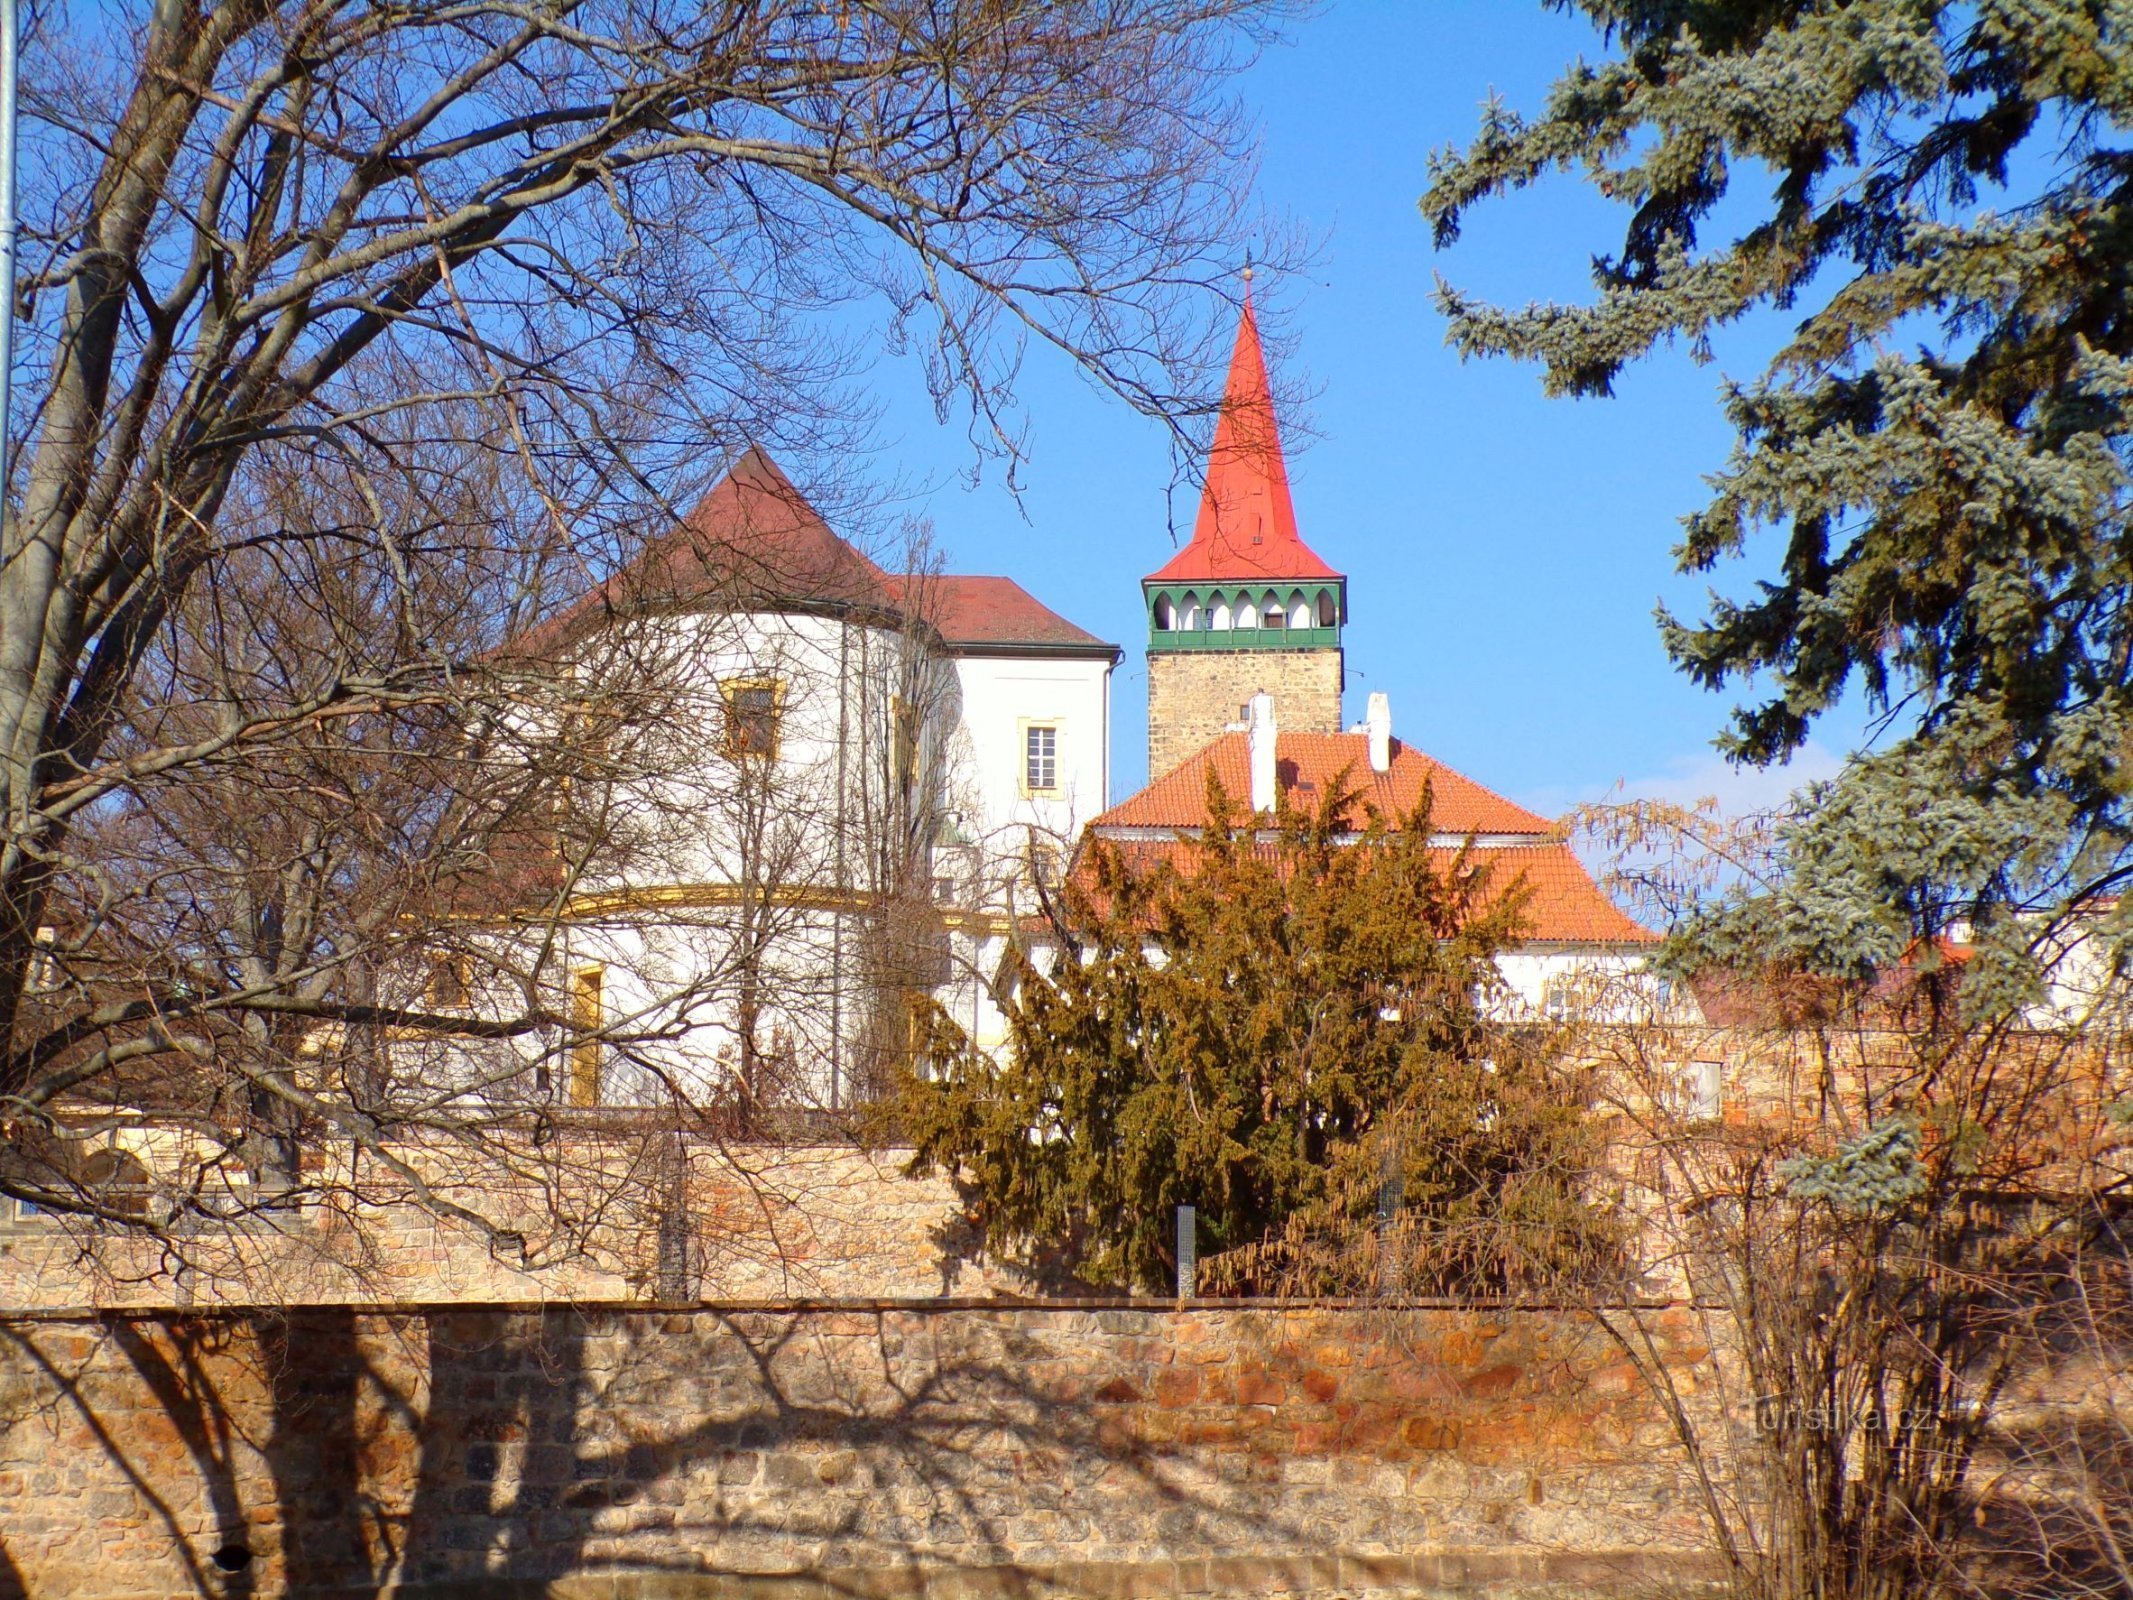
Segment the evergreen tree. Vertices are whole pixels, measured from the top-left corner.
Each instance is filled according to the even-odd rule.
[[[1308,1250],[1293,1230],[1274,1270],[1287,1282],[1307,1257],[1320,1286],[1356,1266],[1355,1233],[1375,1238],[1380,1210],[1397,1214],[1420,1260],[1406,1264],[1407,1286],[1499,1283],[1516,1274],[1519,1251],[1552,1248],[1594,1226],[1564,1188],[1562,1154],[1583,1120],[1536,1050],[1488,1015],[1495,957],[1517,936],[1524,886],[1499,882],[1471,852],[1432,848],[1428,802],[1398,822],[1364,810],[1343,780],[1308,814],[1283,807],[1267,829],[1211,783],[1205,830],[1152,848],[1091,838],[1051,910],[1058,958],[1045,971],[1023,955],[1012,957],[1009,1045],[998,1062],[977,1051],[945,1015],[935,1011],[923,1071],[905,1081],[897,1118],[916,1146],[915,1169],[959,1173],[969,1184],[989,1247],[1006,1254],[1032,1253],[1089,1281],[1162,1289],[1174,1282],[1174,1207],[1195,1205],[1204,1253],[1256,1246],[1300,1224],[1323,1248]]]
[[[1440,288],[1458,349],[1537,360],[1556,394],[1605,395],[1625,365],[1676,339],[1704,358],[1712,333],[1758,306],[1808,309],[1764,373],[1723,392],[1739,445],[1677,550],[1683,569],[1700,573],[1779,538],[1774,569],[1747,597],[1717,598],[1700,622],[1661,616],[1667,649],[1698,682],[1749,688],[1722,747],[1750,763],[1784,759],[1849,686],[1892,719],[1893,740],[1838,781],[1838,824],[1797,831],[1791,843],[1794,954],[1843,967],[1879,967],[1956,917],[1979,923],[1997,957],[1976,967],[1973,991],[2011,1004],[2034,979],[2009,910],[2094,905],[2133,871],[2125,750],[2133,709],[2127,459],[2133,359],[2133,11],[2097,0],[1793,0],[1578,0],[1616,50],[1604,63],[1574,65],[1531,121],[1492,103],[1471,146],[1435,157],[1423,210],[1448,244],[1474,203],[1570,170],[1630,212],[1620,252],[1595,259],[1592,303],[1504,309]]]
[[[1699,683],[1748,690],[1722,748],[1749,763],[1783,760],[1848,689],[1885,720],[1883,742],[1790,810],[1770,861],[1728,855],[1744,884],[1685,920],[1675,957],[1729,968],[1728,1026],[1704,1046],[1784,1087],[1775,1112],[1704,1130],[1649,1112],[1644,1251],[1693,1282],[1716,1394],[1729,1362],[1759,1416],[1691,1419],[1676,1374],[1642,1366],[1703,1479],[1703,1508],[1736,1594],[1763,1600],[1908,1600],[1917,1595],[2125,1593],[2112,1559],[2125,1478],[2107,1429],[2055,1459],[2025,1442],[2016,1379],[2048,1395],[2116,1309],[2124,1282],[2126,1147],[2116,1132],[2126,1047],[2123,974],[2098,962],[2088,1011],[2034,1011],[2065,917],[2122,940],[2133,840],[2125,750],[2133,725],[2127,462],[2133,389],[2133,10],[2115,0],[1578,0],[1613,48],[1608,61],[1572,67],[1532,121],[1492,105],[1471,147],[1436,158],[1423,208],[1447,244],[1477,201],[1572,171],[1630,213],[1620,252],[1597,259],[1592,303],[1505,309],[1441,289],[1460,350],[1539,361],[1555,394],[1604,395],[1627,364],[1676,339],[1704,358],[1716,330],[1763,306],[1801,317],[1764,372],[1723,392],[1738,445],[1677,550],[1684,571],[1766,560],[1763,581],[1690,622],[1661,614],[1666,648]],[[1653,1089],[1686,1040],[1674,1027],[1648,1041],[1604,1039]],[[1941,935],[1962,920],[1980,935],[1967,960],[1944,962]],[[2034,1577],[2010,1559],[2009,1528],[2033,1548]],[[2055,1496],[2103,1513],[2051,1521]]]

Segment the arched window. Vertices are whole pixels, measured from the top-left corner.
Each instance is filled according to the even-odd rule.
[[[1156,599],[1154,609],[1154,626],[1159,631],[1169,631],[1173,628],[1174,616],[1172,603],[1168,595],[1159,595]]]
[[[1278,596],[1270,591],[1264,595],[1260,604],[1260,627],[1271,630],[1283,628],[1286,620],[1286,613]]]
[[[1240,597],[1235,614],[1235,626],[1241,629],[1254,628],[1258,626],[1257,610],[1249,597]]]
[[[1316,603],[1318,627],[1329,628],[1337,626],[1338,614],[1334,594],[1329,590],[1320,590]]]
[[[1182,611],[1180,621],[1181,631],[1195,631],[1203,625],[1201,607],[1196,593],[1187,590],[1181,601]]]
[[[1212,599],[1212,628],[1217,631],[1226,631],[1231,628],[1233,620],[1229,603],[1218,593]]]
[[[1295,628],[1309,628],[1312,624],[1311,608],[1300,590],[1292,592],[1289,603],[1290,625]]]

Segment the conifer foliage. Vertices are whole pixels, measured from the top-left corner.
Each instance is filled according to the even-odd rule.
[[[1849,684],[1893,716],[1900,738],[1846,775],[1854,809],[1941,813],[1976,849],[1883,850],[1866,859],[1849,831],[1827,862],[1802,838],[1796,864],[1823,877],[1822,928],[1852,928],[1859,948],[1820,952],[1844,964],[1878,964],[1931,922],[2093,898],[2125,878],[2133,827],[2122,763],[2133,707],[2127,458],[2133,391],[2133,12],[2094,0],[1791,0],[1577,0],[1614,48],[1610,60],[1571,67],[1532,120],[1493,104],[1469,148],[1436,156],[1422,209],[1448,244],[1476,203],[1570,171],[1630,213],[1619,253],[1595,258],[1593,301],[1502,309],[1447,286],[1439,294],[1462,352],[1536,360],[1557,394],[1604,395],[1627,364],[1674,340],[1707,357],[1710,336],[1758,307],[1806,312],[1764,373],[1724,391],[1739,445],[1677,551],[1684,570],[1709,571],[1742,554],[1767,575],[1744,597],[1716,598],[1700,623],[1662,617],[1668,650],[1696,680],[1749,688],[1724,747],[1758,764],[1789,755]]]
[[[1417,1257],[1402,1267],[1407,1287],[1500,1284],[1517,1273],[1514,1251],[1580,1231],[1559,1158],[1583,1121],[1527,1042],[1490,1018],[1494,958],[1517,936],[1523,892],[1465,850],[1432,849],[1428,801],[1405,819],[1366,815],[1344,779],[1307,812],[1284,808],[1271,819],[1242,814],[1211,780],[1208,823],[1198,837],[1141,846],[1092,838],[1049,910],[1060,955],[1046,968],[1013,956],[1008,1044],[996,1062],[937,1012],[920,1071],[905,1083],[898,1115],[917,1152],[913,1167],[963,1176],[989,1246],[1098,1282],[1163,1290],[1175,1282],[1174,1208],[1195,1205],[1203,1255],[1236,1252],[1248,1281],[1273,1271],[1285,1286],[1340,1287],[1358,1235],[1377,1241],[1394,1221]]]

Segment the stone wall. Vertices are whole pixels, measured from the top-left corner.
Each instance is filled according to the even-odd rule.
[[[830,1596],[1660,1594],[1693,1587],[1711,1571],[1668,1439],[1632,1374],[1578,1317],[1528,1311],[918,1303],[862,1309],[762,1312],[637,1307],[102,1314],[0,1322],[0,1591],[71,1600],[192,1595]],[[1697,1356],[1685,1321],[1657,1330],[1684,1364]]]
[[[54,1214],[0,1222],[0,1308],[22,1309],[632,1300],[657,1296],[662,1216],[645,1202],[670,1195],[664,1183],[605,1181],[602,1151],[557,1145],[548,1184],[527,1186],[514,1205],[498,1204],[498,1176],[486,1170],[482,1209],[522,1222],[526,1254],[500,1249],[474,1229],[410,1204],[380,1203],[381,1185],[357,1217],[320,1203],[257,1215],[241,1227],[192,1231],[171,1239],[102,1231]],[[757,1147],[706,1143],[692,1148],[685,1199],[687,1293],[723,1302],[984,1295],[1018,1287],[1017,1277],[976,1257],[954,1186],[945,1179],[905,1177],[906,1150],[869,1152],[845,1146]]]
[[[1239,719],[1240,709],[1256,692],[1269,692],[1275,699],[1277,729],[1290,732],[1339,733],[1344,666],[1343,652],[1336,647],[1304,650],[1151,651],[1149,655],[1149,770],[1151,779],[1162,776],[1199,751]]]

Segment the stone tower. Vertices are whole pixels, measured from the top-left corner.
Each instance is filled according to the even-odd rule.
[[[1244,718],[1244,707],[1260,691],[1271,695],[1281,731],[1339,733],[1344,672],[1341,630],[1346,620],[1345,580],[1303,543],[1298,532],[1256,319],[1247,293],[1192,539],[1171,561],[1142,581],[1149,622],[1149,770],[1152,779],[1168,772]]]

